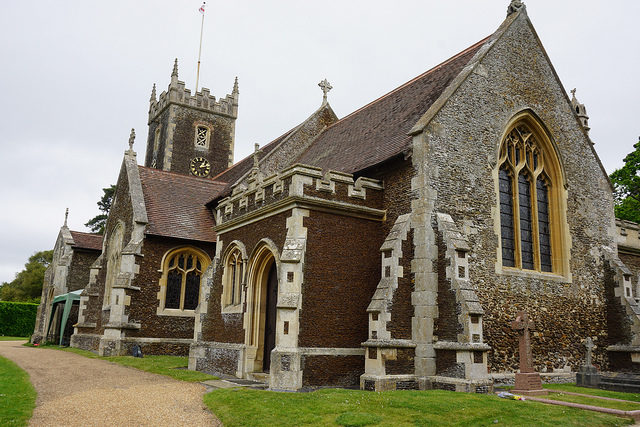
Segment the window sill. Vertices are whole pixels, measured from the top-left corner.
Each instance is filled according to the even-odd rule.
[[[158,308],[156,314],[160,316],[164,316],[185,317],[195,317],[195,310],[190,310],[168,309],[164,309]]]
[[[542,272],[534,270],[526,270],[510,267],[503,267],[496,272],[500,275],[509,276],[524,277],[529,278],[549,281],[559,283],[571,283],[571,280],[568,275],[566,276],[560,274],[548,272]]]
[[[243,312],[242,308],[242,304],[238,304],[234,305],[229,305],[225,307],[223,307],[221,311],[223,315],[224,314],[236,314],[241,313]]]

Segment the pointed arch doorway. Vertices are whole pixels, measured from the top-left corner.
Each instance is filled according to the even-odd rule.
[[[256,251],[250,268],[247,298],[248,305],[247,310],[245,341],[247,345],[246,362],[246,374],[269,372],[271,363],[271,353],[276,345],[276,331],[278,284],[278,263],[274,254],[268,245],[264,245]]]

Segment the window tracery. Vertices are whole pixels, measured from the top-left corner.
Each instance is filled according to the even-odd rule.
[[[163,261],[163,274],[161,279],[160,304],[161,314],[177,314],[181,312],[187,312],[195,310],[199,302],[200,286],[203,274],[209,263],[209,259],[207,255],[197,249],[189,247],[174,250],[166,254]]]
[[[562,267],[553,265],[553,251],[560,251],[559,247],[553,248],[552,233],[561,233],[558,217],[554,228],[552,227],[551,208],[552,198],[550,194],[560,186],[559,175],[552,162],[558,162],[551,150],[545,150],[541,139],[526,122],[522,121],[514,126],[504,139],[500,148],[498,177],[500,213],[500,232],[502,251],[502,266],[545,272],[556,272]]]
[[[242,286],[245,272],[245,261],[243,258],[242,252],[239,247],[234,247],[229,253],[225,259],[225,264],[223,282],[224,286],[223,293],[223,302],[225,306],[235,306],[241,303]]]
[[[196,148],[208,148],[210,138],[211,130],[208,126],[202,125],[197,125],[195,128],[195,138],[194,143]]]
[[[105,281],[105,290],[103,300],[103,306],[108,306],[111,302],[111,292],[120,271],[121,260],[122,256],[122,250],[124,235],[124,227],[119,222],[112,232],[109,241],[107,249],[107,271]]]

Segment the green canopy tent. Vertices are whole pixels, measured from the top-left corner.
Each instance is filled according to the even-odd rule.
[[[66,326],[72,307],[74,301],[80,301],[80,295],[83,291],[83,289],[79,289],[81,290],[72,291],[68,293],[56,296],[53,300],[51,304],[52,304],[51,315],[49,321],[49,330],[51,327],[52,323],[55,313],[55,309],[54,311],[55,304],[64,302],[64,306],[62,316],[60,323],[60,332],[59,345],[62,345],[64,333]],[[48,329],[47,334],[48,336],[49,331]]]

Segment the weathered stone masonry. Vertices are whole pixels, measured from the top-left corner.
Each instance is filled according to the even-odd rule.
[[[302,166],[293,166],[272,177],[263,179],[256,173],[249,180],[247,190],[235,190],[230,197],[221,201],[217,206],[219,254],[208,299],[207,314],[202,320],[202,341],[192,345],[190,364],[201,369],[208,367],[231,369],[227,373],[250,377],[253,368],[246,364],[251,357],[245,335],[250,317],[252,295],[246,295],[255,286],[249,282],[243,288],[243,315],[224,313],[219,304],[223,286],[220,260],[224,258],[226,245],[240,241],[249,256],[247,278],[251,278],[252,255],[265,239],[272,242],[278,264],[277,338],[271,360],[270,387],[277,389],[298,389],[304,386],[333,385],[356,385],[363,368],[363,351],[359,344],[366,339],[366,305],[374,290],[379,267],[371,252],[380,243],[379,222],[385,214],[381,210],[380,183],[362,177],[356,181],[348,174],[329,172],[323,175],[319,169]],[[309,251],[323,255],[310,260],[304,256]],[[356,242],[350,237],[354,230],[361,238]],[[372,277],[367,288],[362,277]],[[305,366],[315,367],[305,372]],[[362,317],[361,322],[353,320]]]

